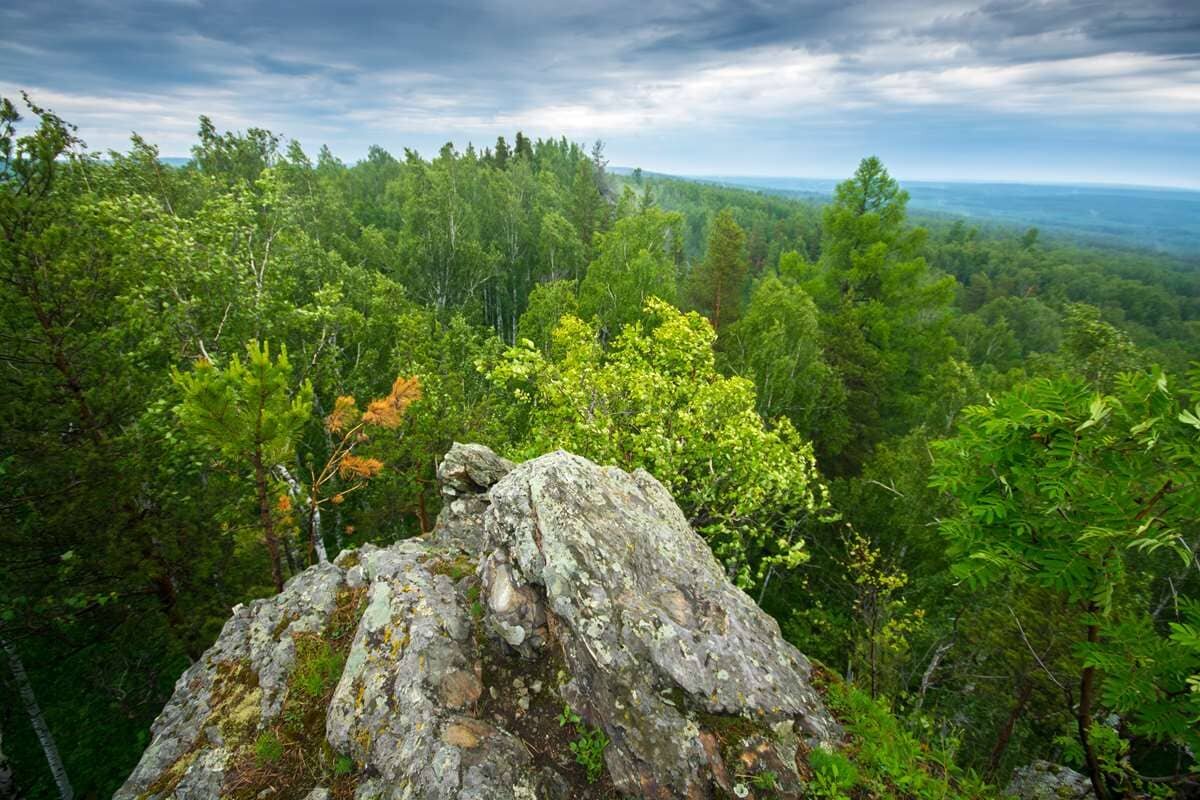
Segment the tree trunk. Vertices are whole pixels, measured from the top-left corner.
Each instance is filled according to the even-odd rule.
[[[1022,678],[1014,704],[1007,718],[998,733],[985,772],[986,776],[993,777],[997,770],[1010,742],[1012,734],[1016,724],[1020,719],[1032,695],[1034,685],[1029,676],[1025,674]]]
[[[6,639],[0,639],[0,645],[6,652],[17,688],[26,712],[47,760],[49,768],[62,800],[73,800],[74,793],[54,739],[42,713],[18,652],[14,645]]]
[[[421,536],[430,532],[431,528],[426,507],[424,484],[422,482],[417,494],[417,513]]]
[[[1095,667],[1088,666],[1083,669],[1080,680],[1080,696],[1077,717],[1078,732],[1084,752],[1090,780],[1098,800],[1109,800],[1109,792],[1090,737],[1090,729],[1092,722],[1092,708],[1095,690]],[[1092,622],[1087,629],[1087,640],[1091,645],[1099,640],[1099,626]],[[1087,613],[1091,615],[1096,613],[1097,609],[1094,603],[1087,606]]]
[[[328,563],[328,557],[321,529],[321,517],[319,504],[315,496],[309,496],[309,531],[310,545],[318,563]]]
[[[310,496],[305,501],[308,507],[308,541],[310,552],[310,557],[319,563],[328,563],[328,558],[321,531],[321,519],[319,505],[315,497]],[[295,503],[299,504],[302,499],[302,488],[284,464],[279,464],[274,468],[278,474],[289,486],[289,492]]]
[[[255,450],[253,457],[253,462],[255,473],[256,492],[259,505],[260,521],[263,531],[264,543],[268,551],[271,563],[273,581],[277,592],[281,592],[283,588],[283,574],[280,556],[279,542],[275,533],[271,507],[267,489],[267,475],[260,451]]]

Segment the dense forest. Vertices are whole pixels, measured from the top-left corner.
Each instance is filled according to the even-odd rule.
[[[387,543],[429,531],[440,503],[434,468],[453,441],[481,442],[516,460],[561,447],[606,464],[645,468],[665,483],[736,582],[778,621],[786,637],[852,688],[861,725],[876,732],[823,797],[880,796],[885,783],[915,797],[981,796],[1035,758],[1073,765],[1090,778],[1098,797],[1186,795],[1200,782],[1200,364],[1200,263],[1158,255],[1081,246],[1026,230],[978,230],[960,221],[913,226],[905,193],[877,158],[866,158],[826,204],[606,169],[603,147],[525,137],[424,156],[373,148],[353,166],[262,129],[223,134],[203,117],[190,163],[168,167],[153,144],[135,136],[127,152],[95,153],[53,112],[14,98],[0,104],[0,572],[2,781],[31,797],[108,797],[135,763],[176,678],[214,639],[233,605],[276,592],[292,574],[364,542]],[[903,774],[909,749],[952,779],[957,796]]]

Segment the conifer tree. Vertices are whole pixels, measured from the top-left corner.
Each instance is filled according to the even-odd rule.
[[[503,135],[497,137],[493,155],[494,163],[497,168],[502,170],[507,168],[511,154],[510,149]]]
[[[272,465],[283,462],[294,449],[294,440],[300,428],[310,415],[312,388],[306,381],[294,395],[290,395],[291,367],[284,347],[275,361],[271,359],[268,344],[251,341],[246,345],[246,362],[235,356],[224,370],[206,359],[199,360],[190,372],[174,372],[174,378],[184,396],[176,411],[184,427],[239,469],[251,468],[264,545],[268,552],[276,591],[281,591],[284,579],[279,545],[268,486]]]
[[[531,140],[519,130],[516,135],[514,150],[513,154],[516,159],[523,159],[532,162],[533,158],[533,150]]]
[[[699,311],[707,317],[716,331],[736,320],[740,313],[740,306],[748,269],[745,252],[746,234],[736,222],[730,209],[726,208],[714,217],[710,230],[706,257],[693,271],[689,284],[689,292],[693,303]]]

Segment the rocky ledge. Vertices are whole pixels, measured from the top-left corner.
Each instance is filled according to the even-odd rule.
[[[236,608],[215,644],[177,682],[173,696],[152,728],[153,741],[116,798],[367,798],[798,797],[804,794],[806,752],[838,739],[837,726],[811,682],[808,659],[781,638],[777,624],[730,582],[662,485],[644,471],[626,473],[559,451],[516,466],[479,445],[455,445],[438,470],[446,502],[433,534],[384,548],[367,546],[295,576],[279,595]]]

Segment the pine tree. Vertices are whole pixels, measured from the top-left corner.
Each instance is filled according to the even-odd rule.
[[[277,592],[283,588],[283,571],[268,484],[272,466],[285,461],[294,448],[294,440],[301,426],[309,419],[312,402],[312,388],[306,381],[293,396],[289,396],[291,367],[284,347],[275,361],[271,359],[268,345],[252,341],[246,345],[246,363],[235,356],[224,370],[205,359],[200,360],[190,372],[174,372],[174,378],[184,397],[176,412],[184,426],[203,442],[240,467],[251,467],[264,544],[270,559],[273,579]]]
[[[497,168],[502,170],[507,168],[511,154],[510,148],[502,135],[497,138],[495,146],[493,158],[494,158],[494,163]]]
[[[516,159],[525,159],[531,163],[533,159],[532,141],[519,130],[516,135],[514,150],[513,154]]]
[[[734,219],[731,209],[724,209],[715,216],[710,227],[707,253],[704,261],[693,271],[689,284],[689,293],[694,306],[709,319],[715,329],[720,330],[722,326],[732,322],[738,318],[748,269],[745,252],[746,234]]]

